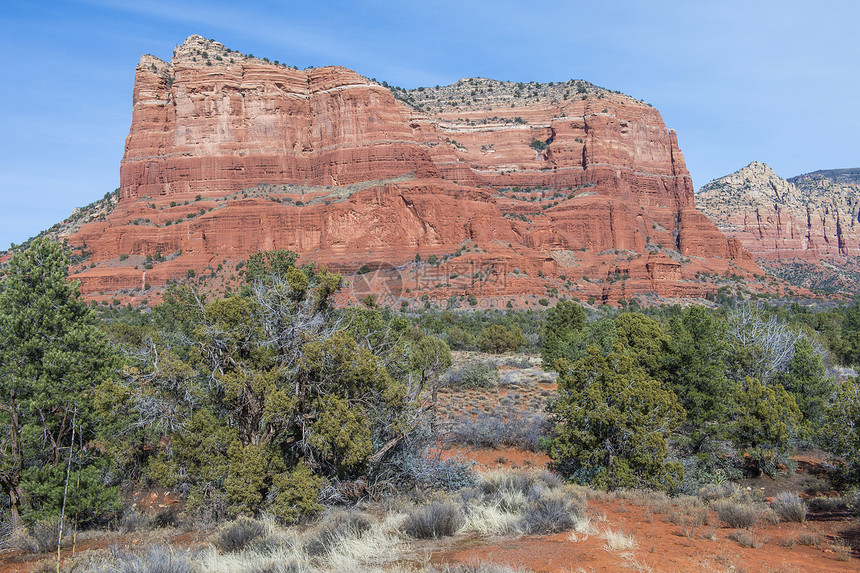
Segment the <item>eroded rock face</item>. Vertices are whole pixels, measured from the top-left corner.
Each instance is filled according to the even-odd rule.
[[[802,175],[788,180],[782,179],[765,163],[753,162],[737,172],[708,183],[696,195],[696,206],[711,219],[723,233],[740,241],[745,249],[767,266],[780,272],[779,265],[797,265],[797,284],[815,287],[817,280],[808,274],[832,275],[833,266],[854,267],[860,254],[860,184],[850,177],[849,170],[839,170],[833,178],[826,172]],[[835,282],[838,288],[848,286],[843,277]],[[849,283],[856,282],[848,277]]]
[[[339,66],[299,70],[236,53],[213,41],[193,35],[177,48],[170,63],[145,55],[137,67],[133,100],[133,118],[122,163],[119,201],[113,211],[76,230],[69,242],[86,248],[90,258],[74,271],[85,293],[156,287],[191,273],[216,274],[229,281],[227,269],[259,250],[285,248],[297,251],[304,261],[316,261],[350,274],[368,262],[389,262],[414,277],[409,296],[445,297],[470,291],[487,298],[546,293],[550,289],[609,301],[641,293],[700,297],[708,287],[694,280],[698,273],[758,273],[750,257],[694,208],[692,184],[674,133],[666,128],[658,112],[644,102],[579,81],[550,84],[517,84],[475,78],[444,87],[404,90],[386,87]],[[466,265],[469,281],[449,265]],[[426,262],[432,254],[445,264]]]

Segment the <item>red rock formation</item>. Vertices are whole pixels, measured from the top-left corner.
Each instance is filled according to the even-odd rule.
[[[545,294],[548,289],[609,300],[650,292],[662,295],[700,296],[709,288],[694,280],[699,271],[721,274],[760,271],[745,253],[729,241],[693,205],[693,187],[674,133],[667,130],[658,112],[643,102],[581,82],[518,84],[481,79],[463,80],[452,86],[414,90],[390,89],[343,68],[331,67],[300,71],[233,52],[216,42],[193,36],[175,50],[171,63],[144,55],[136,71],[133,118],[122,164],[119,202],[111,213],[76,230],[69,240],[92,253],[84,265],[74,269],[85,293],[156,287],[191,272],[230,278],[228,268],[259,250],[285,248],[297,251],[302,257],[350,273],[369,261],[399,264],[412,297],[427,293],[436,298],[473,291],[486,298]],[[444,264],[411,263],[417,255],[442,257]]]
[[[860,184],[849,180],[837,182],[820,173],[799,176],[790,180],[781,179],[767,164],[753,162],[739,171],[708,183],[696,195],[697,206],[727,235],[738,242],[764,265],[782,275],[781,266],[800,265],[802,271],[791,273],[801,286],[822,286],[821,279],[826,276],[828,282],[833,272],[841,275],[842,267],[850,266],[852,271],[836,280],[850,291],[857,291],[856,272],[860,265],[860,200]]]

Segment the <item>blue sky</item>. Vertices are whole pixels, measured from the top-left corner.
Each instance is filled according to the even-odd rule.
[[[135,64],[144,52],[169,60],[174,46],[193,32],[222,42],[230,48],[298,66],[344,65],[367,76],[405,87],[454,83],[458,78],[480,76],[502,80],[547,82],[581,78],[647,101],[660,110],[667,125],[676,130],[696,187],[756,160],[769,163],[783,178],[823,168],[860,167],[860,1],[663,0],[546,1],[469,0],[316,2],[236,1],[6,1],[0,16],[0,126],[0,249],[28,238],[119,186],[119,163],[131,119],[131,95]]]

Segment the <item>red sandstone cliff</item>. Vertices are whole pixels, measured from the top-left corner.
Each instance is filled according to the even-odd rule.
[[[738,242],[727,238],[694,206],[692,184],[674,132],[667,130],[658,112],[646,103],[577,80],[552,84],[519,84],[475,78],[444,87],[404,90],[386,87],[341,67],[298,70],[236,53],[213,41],[193,35],[177,48],[170,63],[145,55],[137,67],[133,99],[133,117],[121,167],[121,185],[115,209],[74,230],[69,242],[86,249],[90,258],[73,270],[85,293],[147,290],[191,272],[229,278],[227,269],[260,249],[292,248],[306,261],[317,261],[350,274],[365,263],[389,263],[398,268],[411,298],[426,294],[436,298],[472,292],[488,299],[524,295],[575,295],[610,300],[646,293],[674,296],[700,296],[711,287],[697,280],[698,273],[730,274],[760,272]],[[425,263],[434,254],[443,264]]]

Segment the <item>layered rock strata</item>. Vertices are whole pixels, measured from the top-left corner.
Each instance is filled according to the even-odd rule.
[[[299,70],[235,52],[214,41],[192,35],[176,49],[170,63],[145,55],[136,69],[132,122],[122,162],[119,199],[114,209],[77,229],[68,237],[88,258],[73,269],[85,293],[146,290],[192,274],[230,278],[227,269],[261,249],[292,249],[308,260],[352,273],[366,265],[398,269],[412,298],[424,294],[436,299],[469,292],[488,298],[565,293],[614,300],[644,293],[677,296],[702,296],[710,287],[697,280],[699,274],[746,274],[760,271],[737,241],[725,237],[694,205],[692,183],[674,132],[666,128],[658,112],[647,103],[576,80],[554,84],[518,84],[475,78],[444,87],[404,90],[383,85],[339,66]]]
[[[823,257],[860,256],[860,185],[853,183],[839,183],[821,174],[799,176],[791,180],[782,179],[765,163],[753,162],[739,171],[708,183],[696,195],[697,206],[727,235],[738,238],[754,256],[775,260],[796,258],[817,263]]]
[[[696,204],[727,236],[737,238],[752,255],[762,260],[762,264],[780,274],[790,272],[780,266],[796,265],[797,283],[806,286],[822,286],[822,276],[835,287],[852,289],[857,286],[853,271],[841,278],[832,276],[857,266],[860,252],[860,184],[852,176],[857,170],[822,171],[798,176],[787,180],[781,178],[765,163],[753,162],[739,171],[708,183],[696,195]]]

